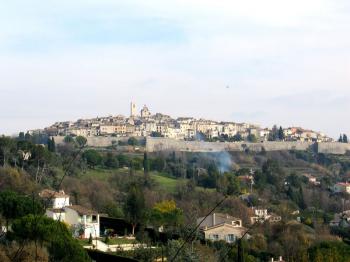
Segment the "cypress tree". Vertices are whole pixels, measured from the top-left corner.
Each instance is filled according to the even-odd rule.
[[[51,141],[49,137],[47,140],[47,143],[48,151],[52,152]]]
[[[144,174],[146,175],[148,174],[150,170],[150,166],[148,158],[147,152],[144,152],[143,166],[144,170]]]
[[[56,148],[55,145],[55,141],[53,137],[51,137],[51,142],[52,152],[55,152]]]
[[[299,189],[299,206],[301,209],[305,209],[306,208],[306,204],[304,199],[302,186],[300,186]]]
[[[48,151],[53,152],[55,152],[55,142],[53,137],[50,139],[49,137],[47,141]]]
[[[281,125],[278,131],[278,136],[279,140],[284,140],[284,134],[282,126]]]
[[[269,135],[269,139],[267,140],[272,141],[276,141],[279,137],[279,131],[277,127],[277,125],[274,125]]]
[[[91,232],[89,238],[88,243],[91,244],[92,244],[93,238],[92,240],[92,236]]]

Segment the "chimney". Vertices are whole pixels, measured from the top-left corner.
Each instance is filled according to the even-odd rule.
[[[213,219],[212,223],[213,221],[213,226],[216,224],[215,221],[216,223],[215,218],[215,214],[214,212],[212,217],[213,217],[212,221]]]

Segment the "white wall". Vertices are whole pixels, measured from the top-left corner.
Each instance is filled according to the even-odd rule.
[[[65,206],[69,206],[69,197],[55,197],[57,198],[53,198],[53,208],[64,208]]]
[[[96,223],[88,223],[86,220],[87,215],[85,215],[81,217],[75,210],[71,209],[67,206],[65,209],[66,212],[65,217],[65,221],[68,225],[72,226],[76,226],[81,225],[84,229],[84,233],[83,237],[85,238],[89,238],[91,233],[93,238],[96,237],[100,237],[100,232],[99,215],[97,215],[97,219]]]
[[[55,220],[59,220],[78,230],[78,229],[82,227],[84,228],[84,232],[83,237],[85,238],[89,238],[91,233],[93,238],[98,237],[100,237],[100,219],[98,214],[97,217],[95,221],[94,222],[90,220],[87,223],[87,217],[86,215],[82,216],[82,217],[74,210],[66,206],[64,209],[64,211],[60,213],[56,213],[52,211],[48,210],[46,210],[46,216]],[[73,234],[76,235],[77,237],[77,234]]]
[[[85,221],[85,238],[88,238],[90,235],[91,233],[92,237],[100,237],[100,219],[98,214],[95,223]],[[90,215],[89,217],[91,217]]]
[[[46,210],[46,216],[53,219],[57,221],[57,220],[61,221],[65,221],[65,213],[63,212],[59,213],[53,212],[49,210]]]
[[[89,223],[85,225],[84,236],[84,238],[89,238],[91,233],[93,238],[98,237],[100,237],[100,228],[99,223]]]
[[[206,239],[211,239],[211,236],[215,234],[218,235],[219,239],[217,240],[222,240],[227,241],[227,239],[228,235],[232,234],[233,235],[237,237],[235,238],[241,238],[244,233],[245,229],[241,227],[232,227],[224,225],[222,226],[205,231],[204,230],[205,238]]]
[[[78,213],[74,210],[69,208],[70,207],[65,207],[65,222],[69,225],[75,225],[81,222],[79,220],[80,217]]]

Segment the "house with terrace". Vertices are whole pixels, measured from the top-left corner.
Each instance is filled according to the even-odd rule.
[[[44,189],[39,195],[44,201],[48,207],[46,210],[46,216],[47,216],[55,220],[58,220],[67,224],[72,230],[75,237],[88,238],[90,237],[90,234],[93,238],[100,237],[100,217],[98,213],[94,211],[79,205],[71,205],[69,199],[69,195],[65,194],[63,190],[58,191],[58,192],[50,190]]]
[[[277,215],[273,213],[268,213],[268,210],[263,208],[254,208],[253,206],[252,210],[254,211],[254,216],[250,216],[251,224],[260,223],[262,223],[266,221],[268,221],[271,223],[276,223],[281,221],[282,220],[281,216]]]
[[[197,219],[197,224],[199,224],[199,229],[203,234],[205,239],[214,241],[218,241],[222,240],[228,243],[232,243],[243,236],[247,230],[247,229],[242,226],[242,220],[238,218],[235,218],[229,215],[220,213],[214,213],[206,218],[202,217]]]

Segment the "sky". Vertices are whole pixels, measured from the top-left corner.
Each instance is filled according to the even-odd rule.
[[[276,124],[284,127],[298,126],[323,132],[335,138],[341,133],[350,133],[350,122],[348,118],[350,107],[350,2],[346,0],[310,0],[306,1],[262,0],[237,1],[233,0],[126,0],[66,0],[38,1],[0,0],[0,134],[12,134],[30,129],[43,128],[58,121],[109,115],[129,114],[130,101],[134,101],[140,110],[144,103],[154,112],[161,112],[175,117],[188,116],[227,121],[255,123],[264,127]]]

